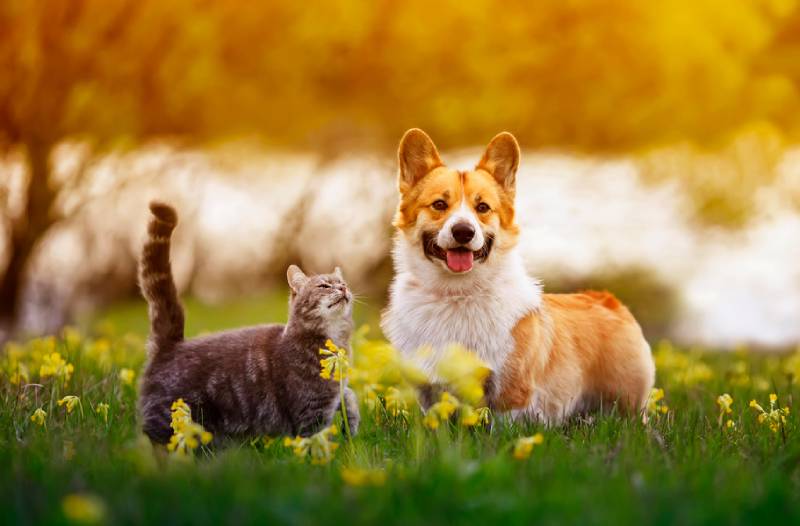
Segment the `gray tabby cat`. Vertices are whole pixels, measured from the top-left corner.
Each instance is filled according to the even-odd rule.
[[[320,378],[320,350],[329,338],[340,347],[348,347],[352,329],[352,297],[338,268],[330,275],[306,276],[297,266],[291,265],[286,273],[290,289],[289,320],[286,325],[271,324],[227,331],[188,340],[184,339],[184,315],[173,280],[169,255],[171,234],[177,223],[177,215],[173,207],[155,201],[149,206],[153,215],[148,228],[149,238],[144,247],[140,267],[140,287],[149,304],[151,333],[148,345],[148,361],[142,380],[139,401],[144,433],[155,443],[166,444],[172,435],[170,408],[175,399],[182,398],[190,405],[193,418],[216,436],[309,435],[330,424],[340,404],[338,382]],[[351,433],[356,434],[360,420],[357,399],[348,387],[345,392],[346,410]]]

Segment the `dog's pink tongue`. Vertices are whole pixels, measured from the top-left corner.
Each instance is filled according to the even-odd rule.
[[[465,272],[471,270],[473,266],[473,252],[466,250],[461,251],[451,250],[447,250],[446,257],[446,262],[449,269],[455,272]]]

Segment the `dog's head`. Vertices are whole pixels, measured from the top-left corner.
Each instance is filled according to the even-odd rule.
[[[508,132],[501,133],[493,138],[474,170],[458,171],[444,165],[432,140],[421,129],[410,129],[402,138],[398,152],[400,201],[393,225],[399,230],[407,249],[404,255],[414,265],[430,264],[443,273],[455,276],[467,274],[477,267],[486,267],[516,245],[518,232],[514,217],[515,177],[519,163],[520,151],[516,139]]]

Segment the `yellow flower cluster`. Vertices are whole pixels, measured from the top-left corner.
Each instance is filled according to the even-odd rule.
[[[119,372],[119,378],[122,383],[126,385],[133,385],[134,380],[135,376],[135,372],[131,369],[127,368],[122,368]]]
[[[408,418],[412,407],[416,405],[417,397],[416,387],[428,381],[424,373],[410,361],[403,358],[388,342],[381,340],[369,340],[366,336],[370,327],[365,325],[358,329],[352,339],[354,353],[354,366],[350,368],[348,376],[349,384],[359,395],[359,399],[363,402],[378,421],[387,416],[394,418]]]
[[[188,458],[190,453],[202,444],[205,445],[211,442],[213,436],[200,425],[192,420],[190,406],[182,399],[178,399],[171,405],[171,426],[173,430],[173,434],[167,446],[168,451],[177,457]]]
[[[454,390],[463,401],[471,405],[479,404],[484,395],[483,384],[490,371],[486,364],[478,358],[476,354],[459,345],[453,345],[446,349],[444,354],[437,364],[436,374],[440,380]]]
[[[99,403],[95,408],[95,412],[103,418],[105,424],[108,422],[108,418],[109,404],[105,403]]]
[[[385,483],[386,477],[385,471],[377,469],[343,468],[340,472],[341,478],[347,485],[355,487],[368,486],[381,486]]]
[[[74,395],[68,395],[58,400],[58,406],[65,406],[68,414],[71,414],[75,407],[80,404],[80,398]],[[82,411],[82,405],[81,408]]]
[[[348,371],[350,367],[347,350],[336,346],[329,338],[325,344],[326,348],[319,350],[319,354],[327,357],[320,360],[321,368],[320,376],[324,379],[332,379],[338,382],[347,377]]]
[[[786,417],[791,413],[788,407],[780,408],[777,404],[778,399],[777,394],[773,393],[769,395],[770,405],[769,411],[767,411],[755,400],[751,400],[749,406],[758,412],[758,422],[767,425],[773,433],[777,433],[780,428],[786,424]]]
[[[647,413],[658,417],[662,414],[666,414],[669,412],[669,408],[663,400],[665,395],[663,388],[653,388],[647,402]]]
[[[518,460],[523,460],[529,458],[535,446],[540,445],[544,442],[544,436],[540,433],[536,433],[534,436],[522,437],[516,440],[513,450],[513,457]]]
[[[100,498],[94,495],[88,494],[68,494],[62,501],[62,510],[64,515],[69,521],[79,524],[93,524],[102,523],[106,516],[106,506]]]
[[[66,327],[59,337],[50,336],[31,339],[24,343],[9,342],[0,351],[0,374],[5,375],[12,385],[23,385],[32,381],[37,374],[39,380],[43,382],[52,379],[66,386],[75,372],[71,360],[85,368],[96,368],[106,374],[113,366],[138,366],[145,358],[144,345],[141,337],[130,335],[115,338],[113,342],[107,338],[85,339],[76,328]],[[130,373],[125,373],[128,377],[121,380],[133,382],[132,368]]]
[[[725,393],[717,397],[716,403],[720,408],[720,413],[718,419],[718,424],[722,427],[725,415],[732,413],[732,405],[734,401],[730,394]],[[732,419],[728,418],[725,423],[726,428],[731,429],[735,428],[735,423]]]
[[[338,434],[337,427],[332,425],[308,437],[285,437],[283,443],[285,447],[291,447],[295,456],[304,460],[308,460],[315,465],[324,465],[329,463],[333,458],[335,450],[340,446],[330,438]]]
[[[713,378],[713,370],[700,359],[699,352],[679,352],[669,341],[663,340],[657,346],[654,353],[656,368],[661,378],[665,378],[670,384],[679,384],[685,386],[690,386],[709,381]]]
[[[39,371],[39,375],[42,380],[52,376],[58,379],[62,379],[64,384],[68,382],[74,372],[74,368],[72,364],[66,362],[57,351],[43,356],[42,364]]]
[[[490,415],[489,409],[486,407],[475,409],[470,405],[461,402],[455,397],[446,391],[442,393],[440,400],[431,406],[426,413],[423,419],[423,424],[430,429],[435,430],[439,428],[441,422],[446,421],[459,410],[460,422],[464,427],[473,427],[479,425],[485,425],[489,423]]]
[[[32,415],[31,414],[30,420],[40,427],[45,425],[47,413],[40,407],[36,409]]]

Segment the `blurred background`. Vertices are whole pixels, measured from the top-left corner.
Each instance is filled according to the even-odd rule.
[[[517,202],[526,265],[550,292],[608,287],[631,305],[652,341],[666,336],[684,343],[729,348],[745,345],[771,350],[800,344],[800,5],[795,0],[669,0],[648,3],[634,0],[452,1],[344,0],[310,5],[291,1],[227,2],[216,0],[2,0],[0,12],[0,341],[14,334],[47,332],[110,312],[130,312],[136,323],[147,323],[136,287],[136,262],[145,231],[149,199],[173,201],[182,216],[173,249],[176,280],[194,308],[218,304],[232,324],[250,322],[284,310],[284,268],[293,261],[309,272],[326,272],[340,264],[352,286],[364,296],[368,319],[380,312],[391,275],[391,218],[395,204],[395,147],[403,131],[416,125],[428,131],[450,165],[471,168],[489,139],[502,129],[514,133],[523,147]]]

